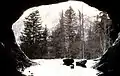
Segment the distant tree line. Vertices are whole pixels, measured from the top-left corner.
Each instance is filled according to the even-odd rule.
[[[78,16],[75,12],[71,6],[65,11],[61,11],[60,17],[59,21],[54,30],[53,29],[51,34],[48,33],[48,30],[49,31],[46,24],[43,28],[42,22],[39,11],[37,10],[33,12],[27,17],[25,18],[24,25],[25,27],[20,37],[21,42],[20,46],[21,48],[29,58],[69,58],[84,58],[89,59],[96,58],[100,56],[105,52],[106,48],[110,47],[111,45],[111,40],[109,36],[110,30],[111,30],[110,23],[111,25],[111,20],[108,18],[107,13],[103,12],[96,16],[96,20],[93,22],[86,17],[86,19],[82,12],[78,10]]]

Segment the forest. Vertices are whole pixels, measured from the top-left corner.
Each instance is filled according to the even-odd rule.
[[[69,8],[67,10],[63,11],[61,11],[60,16],[58,23],[52,31],[47,28],[47,25],[43,25],[42,22],[41,16],[38,10],[34,11],[25,18],[24,23],[25,28],[24,29],[21,33],[20,39],[21,41],[20,47],[24,52],[30,59],[47,59],[62,58],[66,58],[83,59],[92,59],[100,57],[105,53],[106,49],[110,47],[111,46],[113,42],[110,38],[110,31],[112,30],[111,26],[112,22],[107,13],[105,12],[101,12],[97,15],[95,17],[94,21],[91,21],[89,16],[85,16],[83,12],[79,10],[78,11],[78,15],[70,5]]]

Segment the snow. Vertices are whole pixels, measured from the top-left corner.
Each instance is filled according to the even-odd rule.
[[[23,73],[24,74],[28,76],[97,76],[96,73],[97,75],[98,71],[94,69],[91,68],[92,65],[94,65],[95,61],[91,60],[87,60],[89,61],[86,63],[87,68],[85,68],[78,66],[75,65],[76,61],[80,61],[81,60],[75,59],[74,65],[74,69],[71,69],[70,66],[63,65],[63,59],[37,59],[32,61],[36,62],[41,64],[40,65],[32,66],[28,68],[25,69]]]
[[[112,46],[115,46],[120,40],[120,31],[118,34],[118,37],[115,41]]]

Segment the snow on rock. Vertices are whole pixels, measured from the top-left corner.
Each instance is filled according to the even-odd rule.
[[[115,41],[112,46],[115,46],[120,40],[120,31],[118,34],[118,37]]]
[[[74,62],[74,69],[70,69],[72,68],[69,66],[63,65],[63,60],[61,59],[35,59],[37,60],[32,60],[39,63],[40,63],[40,65],[32,66],[28,68],[25,69],[23,73],[24,74],[28,76],[97,76],[96,73],[97,75],[98,71],[94,69],[91,68],[91,67],[95,62],[92,60],[88,60],[88,62],[86,64],[87,68],[83,68],[79,66],[76,66],[75,63],[77,62]],[[79,60],[74,60],[77,61]]]

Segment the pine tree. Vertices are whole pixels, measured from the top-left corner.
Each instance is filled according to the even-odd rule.
[[[97,58],[102,55],[101,46],[100,42],[101,44],[100,39],[101,38],[98,32],[94,31],[97,29],[96,26],[97,25],[90,25],[88,32],[88,35],[86,43],[87,43],[87,50],[86,51],[89,56],[89,58],[86,54],[87,58],[91,59],[96,58]]]
[[[38,10],[33,12],[29,15],[29,16],[25,18],[24,25],[25,27],[22,33],[21,32],[22,36],[21,34],[20,39],[22,43],[20,45],[21,48],[26,54],[29,58],[40,58],[41,56],[41,50],[42,46],[41,39],[42,33],[41,32],[42,28],[42,24],[40,14],[39,16],[39,11]]]
[[[101,12],[99,15],[98,14],[94,23],[94,25],[90,26],[88,33],[87,42],[87,49],[90,54],[91,54],[90,58],[96,58],[102,55],[103,55],[104,51],[105,53],[106,48],[107,48],[111,46],[110,35],[109,37],[110,33],[110,20],[108,18],[106,13],[105,12]]]
[[[53,45],[53,49],[55,53],[55,57],[58,58],[64,58],[66,54],[65,43],[65,32],[64,19],[64,15],[62,10],[62,14],[61,12],[59,23],[56,28],[52,33],[52,38],[53,36],[52,41]]]
[[[84,34],[85,33],[84,30],[85,30],[84,25],[84,18],[83,13],[78,10],[79,14],[79,24],[78,28],[79,28],[76,36],[79,36],[78,40],[79,38],[78,42],[80,42],[79,51],[80,58],[84,58],[85,46],[85,42],[84,37],[85,39]]]
[[[48,32],[47,25],[45,25],[45,27],[42,33],[41,38],[42,38],[41,41],[42,44],[41,55],[42,58],[49,58],[47,57],[48,55],[48,50],[47,49],[48,45],[47,47],[48,41],[47,40],[48,36]]]
[[[59,24],[58,24],[56,28],[53,32],[52,35],[53,39],[52,43],[53,42],[54,51],[56,51],[56,57],[59,58],[64,58],[62,57],[67,58],[65,57],[70,58],[76,58],[78,54],[79,54],[78,49],[75,45],[76,45],[75,40],[76,32],[75,34],[77,23],[77,19],[76,14],[72,8],[71,5],[65,12],[64,14],[62,10],[62,12],[60,16]]]
[[[73,45],[73,44],[75,41],[75,34],[76,36],[75,29],[76,31],[75,26],[77,26],[77,19],[76,14],[70,5],[69,9],[66,10],[64,16],[64,23],[65,29],[64,27],[65,31],[65,37],[66,35],[65,40],[65,44],[66,48],[65,46],[67,52],[67,56],[65,57],[71,58],[71,57],[73,58],[77,55],[74,55],[79,53],[76,53],[75,49]]]
[[[63,28],[57,27],[56,30],[55,29],[52,33],[52,38],[53,36],[52,40],[53,46],[53,50],[55,54],[55,57],[58,58],[63,58],[64,57],[64,53],[66,53],[62,51],[66,51],[64,49],[64,42],[62,40],[64,36],[62,38],[61,34],[62,36],[62,32],[61,29]]]
[[[101,37],[101,41],[102,45],[101,44],[103,52],[106,52],[104,51],[112,45],[112,40],[111,42],[110,35],[111,28],[110,24],[111,26],[111,21],[108,17],[107,13],[105,12],[100,12],[100,14],[98,16],[99,19],[101,19],[97,24],[98,28],[97,26],[98,32],[99,32]]]

